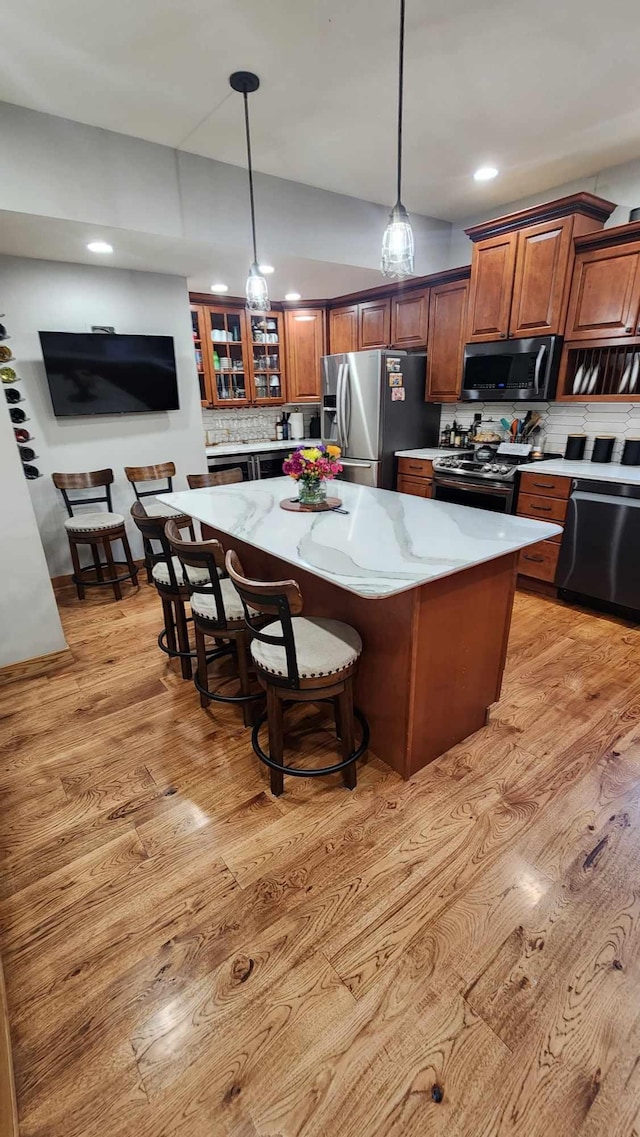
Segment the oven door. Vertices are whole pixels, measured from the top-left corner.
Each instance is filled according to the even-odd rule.
[[[479,508],[495,512],[510,513],[512,509],[514,489],[513,483],[503,483],[487,481],[477,482],[472,482],[463,478],[451,478],[435,475],[433,483],[435,499],[455,504]]]

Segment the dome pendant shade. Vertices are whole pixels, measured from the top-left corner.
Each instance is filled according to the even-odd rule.
[[[393,280],[403,280],[414,275],[414,237],[408,214],[403,205],[398,202],[391,211],[388,224],[383,235],[381,265],[382,274],[387,278]]]

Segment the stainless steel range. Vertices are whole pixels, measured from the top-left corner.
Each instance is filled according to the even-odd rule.
[[[529,455],[496,455],[492,459],[483,462],[466,456],[444,456],[433,461],[433,475],[434,497],[439,500],[501,512],[510,513],[513,509],[517,470],[519,465],[530,461]]]

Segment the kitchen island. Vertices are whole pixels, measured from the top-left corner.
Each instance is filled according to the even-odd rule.
[[[554,524],[479,510],[338,481],[330,489],[340,497],[347,513],[291,513],[280,508],[280,500],[297,496],[294,484],[285,477],[162,495],[159,499],[202,522],[204,535],[217,537],[225,548],[235,548],[248,575],[265,580],[297,579],[304,596],[304,615],[333,617],[354,625],[364,640],[355,686],[356,702],[369,720],[372,751],[406,778],[485,724],[488,707],[499,698],[512,609],[519,550],[562,531]]]

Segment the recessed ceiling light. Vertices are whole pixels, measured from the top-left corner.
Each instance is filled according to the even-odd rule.
[[[211,285],[211,291],[215,293],[225,293],[229,291],[229,286],[223,283],[215,283]]]
[[[290,292],[285,295],[285,300],[291,302],[299,301],[301,298],[301,294],[297,292]]]
[[[109,243],[102,241],[94,241],[87,244],[87,249],[93,253],[100,254],[109,254],[113,252],[113,248]]]
[[[497,168],[489,166],[484,166],[476,170],[473,176],[475,180],[481,182],[491,180],[497,176],[499,172]]]
[[[259,264],[259,269],[261,274],[266,275],[271,274],[275,271],[274,266],[267,264]]]

